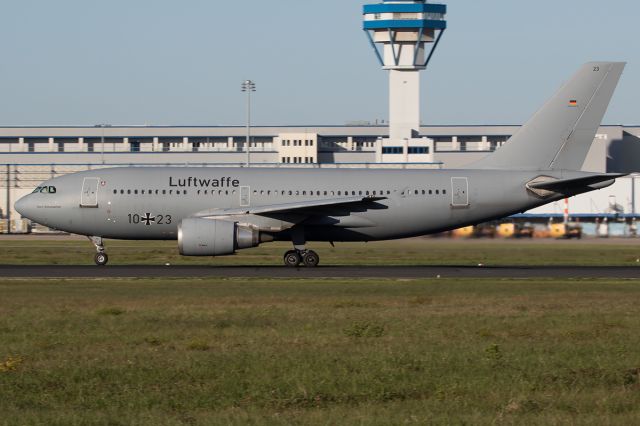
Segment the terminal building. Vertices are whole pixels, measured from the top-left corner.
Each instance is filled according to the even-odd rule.
[[[246,149],[245,128],[241,126],[212,127],[160,126],[70,126],[66,127],[0,127],[0,210],[5,221],[3,227],[19,231],[25,227],[13,209],[13,202],[36,187],[42,181],[59,175],[93,168],[119,166],[221,166],[246,167]],[[511,125],[479,126],[420,126],[419,131],[429,142],[426,153],[414,154],[409,144],[388,146],[389,130],[387,126],[358,123],[353,125],[333,126],[309,126],[253,127],[250,145],[250,167],[316,167],[333,168],[348,167],[391,168],[463,168],[500,148],[519,127]],[[625,173],[640,172],[640,126],[601,126],[582,169],[587,171]],[[617,196],[626,213],[637,213],[635,200],[638,189],[634,179],[628,178],[633,184],[621,182],[627,190]],[[562,207],[552,206],[549,211],[558,211]],[[604,197],[603,190],[593,193]],[[603,206],[605,202],[587,202]],[[6,220],[17,220],[13,226]],[[603,209],[592,207],[592,212]]]
[[[66,127],[0,127],[0,153],[3,165],[123,165],[132,164],[165,165],[246,165],[246,143],[245,128],[241,126],[192,127],[182,126],[70,126]],[[416,153],[412,146],[400,144],[389,146],[389,127],[359,123],[355,125],[319,126],[253,127],[250,142],[250,161],[253,166],[286,166],[306,165],[312,167],[356,166],[365,167],[374,165],[450,168],[464,167],[501,147],[520,127],[511,125],[479,126],[420,126],[419,131],[429,143],[424,151]],[[597,172],[640,172],[640,126],[627,126],[617,125],[600,127],[584,165],[582,169]]]

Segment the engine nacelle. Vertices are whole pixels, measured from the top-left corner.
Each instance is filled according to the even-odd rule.
[[[183,219],[178,228],[178,242],[180,254],[186,256],[221,256],[234,254],[236,250],[255,247],[261,243],[259,230],[253,228],[248,226],[241,226],[236,223],[231,221],[210,219],[194,218]]]

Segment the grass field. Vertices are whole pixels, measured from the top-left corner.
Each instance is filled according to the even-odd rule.
[[[640,290],[639,281],[579,280],[562,282],[554,280],[303,280],[299,281],[194,279],[124,280],[4,280],[0,285],[0,424],[147,424],[470,424],[638,424],[640,417]]]
[[[29,424],[57,425],[360,424],[640,424],[640,280],[438,279],[399,280],[283,279],[0,279],[0,425]],[[349,264],[635,264],[640,250],[633,241],[576,244],[572,242],[531,243],[430,240],[319,248],[324,263]],[[0,240],[0,263],[91,263],[92,247],[83,241]],[[177,259],[174,244],[112,242],[109,251],[115,263],[190,263],[193,259]],[[285,245],[270,245],[229,258],[194,260],[211,264],[262,264],[278,262]]]
[[[410,239],[397,241],[366,243],[338,243],[334,249],[327,243],[314,243],[309,246],[321,254],[321,265],[476,265],[480,263],[487,265],[601,265],[640,266],[640,240],[590,240],[586,241],[538,240],[531,241],[495,240]],[[237,255],[217,258],[188,258],[179,256],[176,241],[154,242],[109,241],[106,244],[110,265],[139,264],[154,264],[259,265],[281,265],[283,253],[292,247],[286,243],[269,243],[253,249],[239,251]],[[0,239],[0,264],[93,264],[94,247],[88,240],[52,239]]]

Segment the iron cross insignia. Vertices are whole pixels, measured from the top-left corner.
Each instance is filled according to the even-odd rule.
[[[150,213],[146,213],[145,216],[141,217],[141,221],[145,223],[146,226],[150,226],[153,221],[155,224],[155,217],[152,217]]]

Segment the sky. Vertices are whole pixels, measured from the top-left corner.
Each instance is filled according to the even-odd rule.
[[[339,125],[355,121],[387,120],[388,112],[388,75],[379,65],[362,29],[362,0],[326,0],[313,2],[304,0],[238,1],[186,0],[0,0],[0,125],[93,125],[98,123],[164,125],[244,125],[246,100],[240,90],[241,81],[251,78],[258,86],[253,98],[253,125]],[[429,125],[522,124],[585,62],[593,60],[628,61],[627,68],[603,123],[640,125],[640,24],[640,2],[633,0],[535,0],[449,0],[447,19],[449,26],[428,70],[422,73],[422,122]]]

